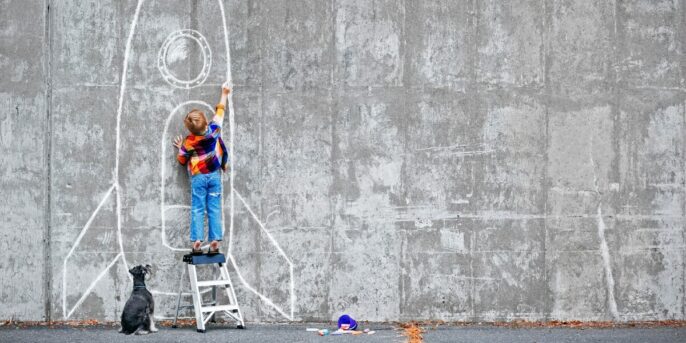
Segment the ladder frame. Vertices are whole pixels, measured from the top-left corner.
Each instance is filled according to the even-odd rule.
[[[183,277],[186,271],[182,269],[179,285],[179,290],[177,296],[176,308],[174,321],[172,327],[176,327],[176,323],[179,316],[179,312],[180,308],[188,308],[193,307],[196,320],[197,332],[205,333],[205,325],[211,320],[214,322],[215,313],[222,312],[228,317],[235,320],[238,329],[245,329],[244,319],[236,298],[235,291],[226,264],[223,254],[218,254],[222,257],[213,257],[212,263],[201,257],[197,259],[188,255],[184,256],[184,260],[187,264],[187,270],[191,285],[191,293],[193,300],[193,306],[181,306],[181,301],[183,286]],[[198,281],[197,276],[196,265],[211,265],[217,267],[212,273],[214,279],[210,280]],[[223,287],[230,304],[217,305],[216,290],[217,287]],[[209,303],[203,304],[200,288],[212,287],[212,299]],[[216,274],[218,268],[219,275]],[[200,256],[208,256],[206,255],[197,255]]]

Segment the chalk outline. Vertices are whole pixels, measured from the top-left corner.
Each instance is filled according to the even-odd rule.
[[[191,29],[182,29],[170,33],[165,40],[158,54],[158,69],[167,83],[175,87],[185,89],[190,89],[202,85],[206,80],[211,69],[212,61],[212,54],[211,49],[205,37],[199,31]],[[203,67],[199,74],[194,79],[188,80],[182,80],[176,77],[168,68],[166,58],[168,50],[173,42],[182,38],[189,38],[195,41],[201,48],[203,59]]]
[[[128,60],[130,55],[131,45],[144,0],[138,0],[125,46],[123,65],[116,121],[115,158],[115,165],[113,173],[113,182],[103,198],[84,226],[63,262],[63,287],[62,291],[63,305],[63,316],[67,320],[83,302],[87,296],[119,258],[123,261],[125,268],[129,269],[124,251],[121,227],[121,191],[119,181],[119,172],[121,117],[128,70]],[[244,199],[234,188],[235,169],[233,167],[230,174],[230,214],[229,243],[227,249],[227,254],[235,271],[244,287],[253,293],[287,319],[294,321],[295,298],[293,264],[274,238],[266,229],[264,225],[252,210]],[[289,266],[290,290],[290,315],[287,314],[267,297],[253,288],[243,277],[232,253],[234,221],[234,210],[235,206],[234,193],[235,193],[278,251],[286,260]],[[102,272],[90,284],[71,310],[67,314],[66,291],[67,261],[72,255],[103,205],[112,193],[115,193],[116,206],[117,237],[120,251]],[[231,63],[228,30],[223,2],[218,0],[223,26],[227,69],[226,78],[231,86]],[[234,145],[235,121],[232,91],[228,98],[229,120],[229,158],[232,163],[234,159],[233,149]],[[162,292],[151,290],[155,294],[165,294],[170,292]],[[133,277],[127,273],[131,282]],[[223,221],[224,230],[227,222]],[[163,244],[167,239],[163,237]]]

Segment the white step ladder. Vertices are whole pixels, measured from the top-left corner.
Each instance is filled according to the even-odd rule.
[[[176,323],[179,316],[179,312],[180,308],[194,308],[195,315],[197,326],[197,332],[204,333],[207,322],[214,319],[215,313],[222,312],[236,321],[237,328],[241,329],[245,328],[243,317],[237,302],[233,286],[226,265],[226,257],[222,254],[204,255],[193,255],[189,254],[183,256],[183,262],[187,263],[187,268],[191,286],[191,292],[193,300],[193,306],[181,306],[180,304],[182,293],[183,277],[184,271],[180,279],[175,318],[172,327],[176,328]],[[217,268],[219,272],[218,276],[215,269],[213,273],[215,280],[198,281],[197,274],[196,265],[209,265]],[[223,287],[230,303],[221,305],[217,304],[216,289],[218,286]],[[206,288],[212,286],[212,300],[208,303],[202,304],[201,288]]]

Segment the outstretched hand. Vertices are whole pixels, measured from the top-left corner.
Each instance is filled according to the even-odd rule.
[[[227,80],[222,86],[222,95],[226,95],[230,94],[231,90],[231,87],[229,82]]]
[[[183,137],[179,135],[180,136],[175,137],[173,141],[173,145],[177,148],[181,148],[183,141]]]

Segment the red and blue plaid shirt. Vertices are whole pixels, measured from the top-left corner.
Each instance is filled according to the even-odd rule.
[[[191,134],[187,136],[179,150],[177,160],[183,165],[187,165],[191,175],[210,173],[220,169],[226,170],[228,159],[228,152],[221,137],[221,129],[225,111],[223,103],[216,106],[216,113],[209,126],[205,135],[197,135]]]

